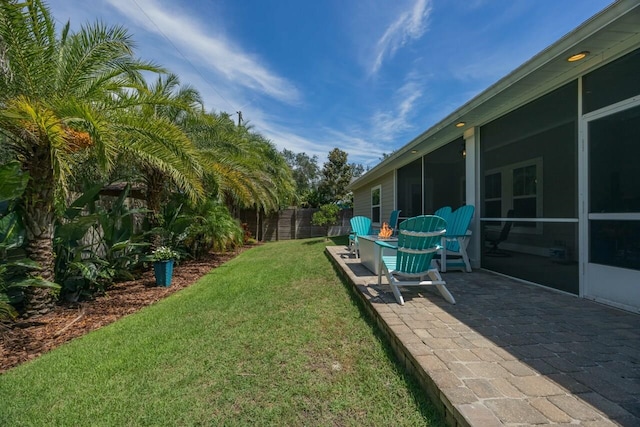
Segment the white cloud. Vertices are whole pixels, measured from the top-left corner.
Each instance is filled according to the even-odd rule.
[[[295,152],[304,152],[310,155],[317,155],[322,165],[328,153],[333,147],[337,147],[349,154],[349,161],[370,165],[376,165],[384,153],[390,153],[407,142],[405,139],[406,133],[416,129],[413,120],[418,113],[418,104],[424,100],[424,76],[418,72],[410,72],[405,78],[404,82],[391,96],[386,104],[386,109],[374,112],[368,121],[361,123],[355,123],[347,128],[327,127],[317,128],[293,127],[288,123],[282,123],[283,118],[247,108],[247,115],[257,130],[275,143],[279,150],[286,148]]]
[[[287,123],[282,123],[282,118],[257,110],[247,109],[247,115],[251,117],[250,124],[263,135],[273,142],[280,151],[285,148],[296,153],[304,152],[310,156],[317,155],[321,166],[327,160],[327,156],[330,150],[336,147],[348,153],[349,162],[361,163],[365,165],[376,165],[383,153],[393,151],[396,147],[388,147],[371,136],[371,128],[364,131],[357,126],[346,130],[339,130],[325,126],[317,128],[304,127],[294,127]]]
[[[414,127],[410,120],[415,116],[414,105],[423,98],[423,88],[424,84],[416,73],[410,73],[405,82],[396,92],[392,97],[391,108],[383,111],[378,111],[373,114],[372,121],[373,135],[377,141],[384,142],[393,142],[397,135]]]
[[[371,72],[374,74],[378,71],[387,57],[391,57],[402,47],[411,40],[419,39],[426,32],[428,18],[431,11],[431,0],[415,0],[411,8],[402,12],[388,27],[376,44],[375,57]]]
[[[135,23],[148,31],[169,39],[176,49],[189,59],[192,63],[196,62],[200,66],[204,64],[210,69],[214,70],[223,76],[228,83],[241,86],[262,93],[280,101],[292,104],[299,101],[300,94],[293,84],[269,70],[257,57],[244,52],[242,48],[220,34],[212,34],[204,29],[201,23],[195,18],[163,6],[156,0],[137,0],[133,1],[107,0],[110,4]]]
[[[335,142],[332,147],[337,147],[349,154],[348,162],[361,163],[366,166],[373,166],[379,162],[384,153],[389,153],[395,150],[395,146],[388,146],[382,147],[370,138],[356,135],[356,132],[352,132],[346,133],[334,130],[330,130],[328,134]]]

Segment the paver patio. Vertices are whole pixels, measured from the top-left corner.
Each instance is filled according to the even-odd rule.
[[[448,304],[433,287],[403,288],[404,307],[397,304],[388,285],[377,286],[377,278],[348,253],[344,246],[327,247],[327,254],[363,301],[366,308],[389,339],[402,364],[416,376],[435,404],[440,405],[450,425],[473,426],[562,424],[640,426],[640,316],[596,303],[480,270],[469,273],[448,272],[443,275],[457,305]]]

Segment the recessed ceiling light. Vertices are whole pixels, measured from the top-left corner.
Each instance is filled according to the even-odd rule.
[[[459,128],[462,127],[463,127],[467,124],[466,123],[461,121],[461,122],[456,123],[456,125],[455,126]]]
[[[416,154],[417,152],[417,150],[413,149],[415,150],[411,150],[411,154]]]
[[[567,61],[570,62],[575,62],[583,59],[591,53],[588,51],[582,51],[567,58]]]

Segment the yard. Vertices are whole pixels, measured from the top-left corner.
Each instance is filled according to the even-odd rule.
[[[205,275],[194,284],[152,305],[0,375],[0,425],[442,425],[442,421],[415,382],[404,374],[381,337],[340,280],[323,252],[326,243],[323,238],[271,243],[250,249]],[[345,244],[345,238],[328,244]]]

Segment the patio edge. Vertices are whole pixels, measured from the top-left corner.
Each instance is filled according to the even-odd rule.
[[[472,427],[473,425],[452,403],[438,387],[434,381],[407,347],[403,345],[401,338],[396,334],[384,318],[384,311],[379,311],[375,306],[387,307],[386,303],[373,303],[369,293],[362,290],[367,287],[357,283],[356,277],[343,261],[340,253],[335,252],[340,248],[327,246],[325,250],[337,273],[350,285],[368,313],[375,322],[381,332],[385,335],[395,354],[398,361],[408,373],[416,379],[433,404],[443,416],[447,424],[456,427]],[[491,416],[493,423],[498,420]]]

